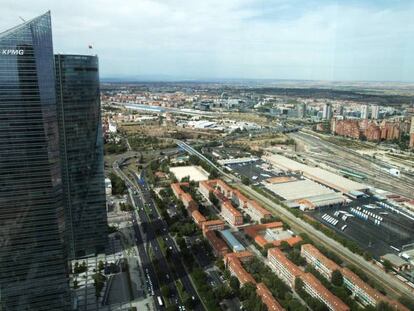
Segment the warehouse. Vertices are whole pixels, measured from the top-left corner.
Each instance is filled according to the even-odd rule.
[[[191,182],[192,181],[198,182],[200,181],[207,180],[209,175],[209,173],[204,170],[201,166],[180,166],[176,167],[172,167],[170,168],[170,172],[174,174],[178,181],[182,181],[182,178],[189,177]]]
[[[297,172],[301,173],[306,177],[312,180],[331,188],[341,192],[345,194],[352,191],[361,191],[365,192],[368,188],[368,186],[348,179],[341,176],[318,167],[314,167],[304,164],[298,162],[281,155],[268,153],[263,157],[265,161],[277,167],[287,171],[293,172]]]

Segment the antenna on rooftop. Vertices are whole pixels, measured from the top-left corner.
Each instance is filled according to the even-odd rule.
[[[26,22],[25,18],[24,20],[21,16],[18,17],[24,22]]]

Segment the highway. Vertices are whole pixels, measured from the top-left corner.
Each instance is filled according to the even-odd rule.
[[[175,274],[170,272],[170,279],[180,279],[186,292],[193,297],[197,297],[197,302],[201,301],[182,262],[180,252],[172,237],[170,236],[167,223],[163,220],[156,209],[155,204],[145,180],[144,174],[141,174],[141,180],[138,182],[140,191],[142,195],[142,199],[147,206],[153,216],[154,221],[149,220],[149,225],[150,229],[147,233],[152,232],[149,238],[156,242],[159,254],[167,264],[167,262],[162,252],[155,235],[153,228],[158,228],[161,233],[161,237],[164,241],[166,247],[172,250],[170,261],[174,262]],[[194,310],[200,311],[205,310],[203,306],[198,302],[194,308]],[[146,214],[142,208],[139,212]]]
[[[367,261],[362,257],[352,252],[334,240],[330,238],[301,219],[296,217],[285,208],[275,203],[271,200],[247,186],[239,183],[236,186],[244,191],[253,198],[264,205],[268,209],[273,211],[280,216],[290,224],[293,230],[307,233],[310,237],[312,239],[324,246],[331,251],[337,254],[347,262],[352,264],[362,269],[366,274],[384,287],[387,292],[397,297],[403,294],[409,297],[413,296],[413,291],[394,277],[386,273],[377,266]]]

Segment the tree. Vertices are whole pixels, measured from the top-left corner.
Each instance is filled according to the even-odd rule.
[[[304,284],[302,279],[300,278],[296,278],[295,281],[295,291],[299,293],[303,291]]]
[[[217,206],[218,202],[218,200],[212,191],[210,191],[209,194],[209,200],[213,205]]]
[[[340,271],[338,270],[334,270],[332,273],[331,281],[333,285],[338,286],[342,286],[343,282],[343,277]]]
[[[234,292],[238,292],[240,288],[240,283],[238,279],[234,276],[231,276],[229,281],[229,285],[230,287]]]
[[[250,179],[248,177],[244,176],[242,176],[241,179],[242,183],[246,185],[249,185],[250,183]]]
[[[290,244],[286,241],[282,241],[280,244],[280,249],[283,251],[287,251],[291,250],[291,248]]]
[[[245,284],[240,288],[240,296],[241,300],[246,300],[250,298],[252,296],[256,295],[256,286],[253,284],[249,282]]]
[[[161,288],[161,293],[163,297],[169,297],[170,295],[170,290],[168,286],[164,285]]]
[[[388,271],[392,270],[393,267],[390,261],[386,259],[384,259],[382,263],[384,268],[386,272],[390,272]]]

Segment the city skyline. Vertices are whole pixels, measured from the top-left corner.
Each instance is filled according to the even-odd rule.
[[[54,13],[54,39],[57,53],[78,51],[100,54],[102,77],[145,80],[265,79],[333,80],[356,81],[414,81],[414,60],[409,52],[413,47],[410,38],[414,31],[410,18],[414,10],[413,4],[408,1],[393,3],[386,1],[365,1],[361,3],[354,1],[274,1],[270,3],[257,1],[234,0],[225,2],[211,1],[196,4],[188,1],[130,1],[120,4],[75,1],[70,8],[50,1],[44,1],[28,6],[25,1],[4,5],[5,17],[0,23],[1,28],[7,29],[18,21],[19,16],[27,20],[49,9]],[[94,50],[88,50],[89,45],[93,46]]]

